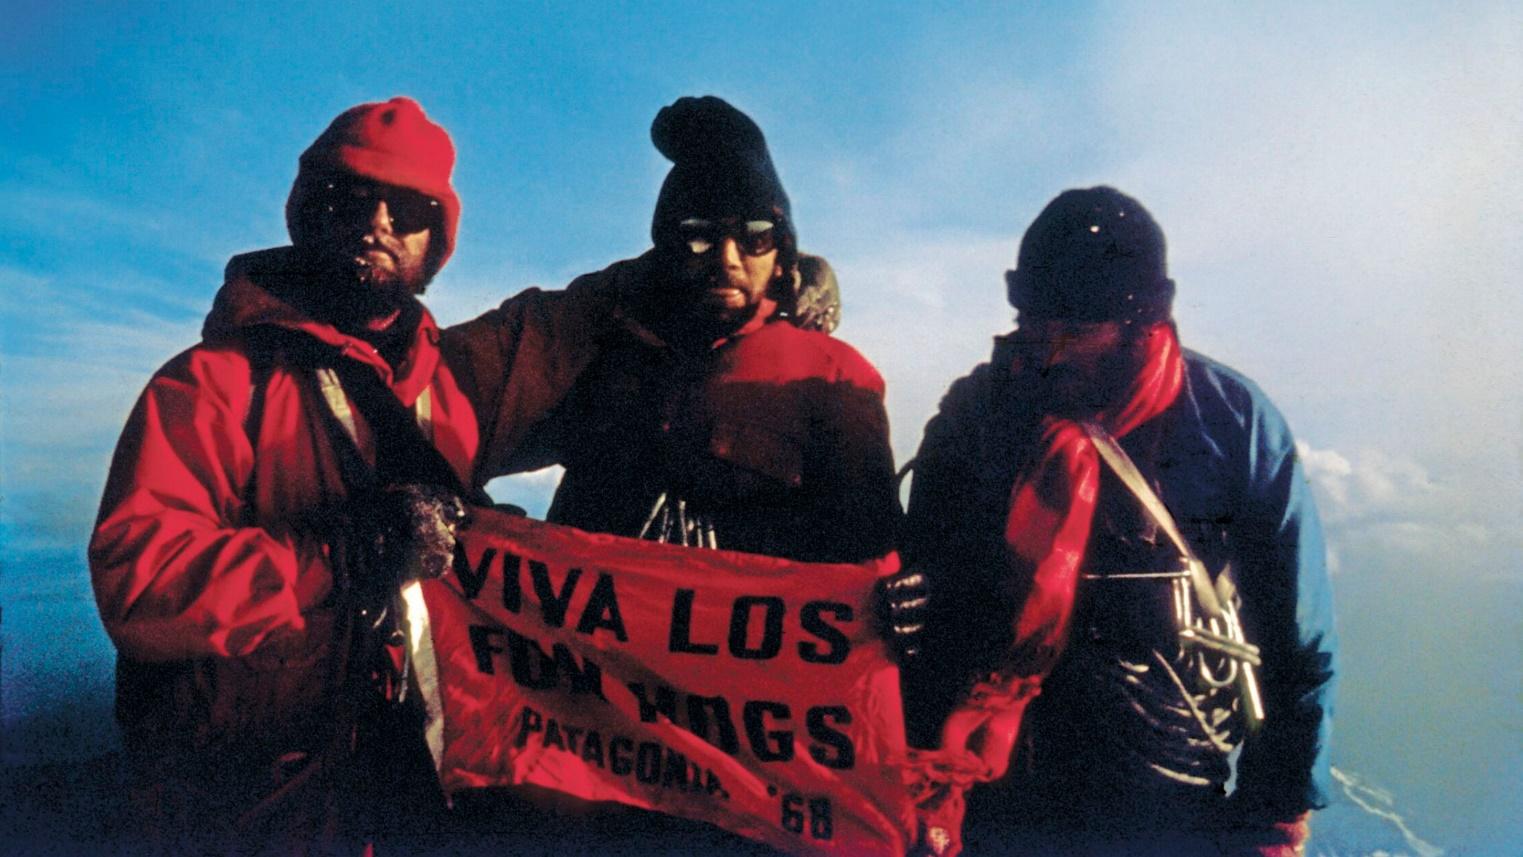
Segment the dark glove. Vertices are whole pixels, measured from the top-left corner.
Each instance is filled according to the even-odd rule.
[[[930,590],[927,578],[920,572],[911,570],[901,572],[880,581],[877,593],[877,604],[880,632],[889,644],[897,659],[902,662],[916,655],[923,640],[929,611]]]
[[[349,504],[351,542],[359,567],[351,569],[352,583],[363,595],[385,595],[407,581],[439,578],[450,568],[455,550],[457,528],[467,520],[467,507],[459,497],[448,490],[417,484],[391,485],[353,498]]]

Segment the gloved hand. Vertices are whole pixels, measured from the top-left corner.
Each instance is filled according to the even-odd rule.
[[[385,595],[406,581],[439,578],[451,567],[456,543],[456,530],[468,517],[466,504],[451,491],[424,485],[405,484],[390,486],[352,498],[348,506],[351,551],[358,564],[351,567],[352,583],[362,596]]]
[[[877,593],[878,622],[881,634],[889,644],[892,651],[901,663],[917,654],[922,643],[929,614],[930,591],[928,579],[919,571],[907,570],[879,581]]]

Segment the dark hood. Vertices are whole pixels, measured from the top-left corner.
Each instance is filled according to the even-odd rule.
[[[336,329],[332,324],[312,318],[293,297],[312,286],[312,274],[300,267],[297,255],[290,246],[236,255],[228,263],[223,284],[204,323],[201,337],[207,345],[251,342],[266,337],[284,338],[294,334],[298,343],[327,348],[347,358],[373,366],[407,403],[426,387],[438,363],[438,327],[426,308],[419,306],[407,358],[400,363],[402,378],[395,378],[391,367],[367,341]]]

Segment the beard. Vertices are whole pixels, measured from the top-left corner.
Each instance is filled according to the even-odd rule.
[[[411,281],[393,268],[379,268],[364,264],[354,263],[337,282],[340,291],[352,302],[356,310],[370,313],[372,317],[386,314],[407,304],[424,291],[424,284]]]
[[[1133,383],[1144,367],[1145,353],[1141,340],[1127,341],[1114,352],[1103,357],[1091,367],[1081,367],[1066,363],[1050,366],[1040,366],[1036,360],[1025,360],[1017,378],[1020,389],[1026,391],[1031,406],[1037,413],[1068,419],[1089,419],[1124,404]]]
[[[659,257],[654,277],[639,297],[639,314],[662,338],[674,343],[691,341],[705,345],[733,334],[754,320],[762,309],[763,300],[747,298],[742,304],[732,306],[712,298],[711,290],[717,287],[734,287],[742,294],[750,294],[744,285],[729,281],[724,273],[693,269],[682,256]]]
[[[711,303],[705,301],[689,306],[687,313],[692,325],[718,337],[734,333],[755,318],[760,309],[760,302],[748,302],[738,306],[733,306]]]
[[[394,255],[389,266],[375,266],[364,261],[362,255],[356,253],[326,251],[314,255],[311,268],[315,276],[307,291],[304,303],[315,318],[329,322],[342,329],[351,330],[362,327],[368,322],[394,315],[416,303],[416,297],[426,291],[427,279],[420,275],[412,276],[405,270],[399,270]]]

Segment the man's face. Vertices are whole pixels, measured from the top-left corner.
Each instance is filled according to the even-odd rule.
[[[338,174],[316,180],[303,206],[302,250],[310,255],[327,276],[324,286],[334,291],[321,297],[340,314],[366,320],[388,317],[427,287],[427,257],[434,229],[440,221],[438,202],[422,194],[349,174]]]
[[[767,303],[769,285],[779,274],[776,224],[770,220],[733,218],[721,219],[689,217],[676,224],[669,253],[676,270],[672,272],[679,292],[673,296],[680,304],[680,309],[722,329],[736,330],[752,319]]]
[[[1080,322],[1057,319],[1027,318],[1020,321],[1014,337],[1020,362],[1020,376],[1034,393],[1044,413],[1077,419],[1088,418],[1118,404],[1141,367],[1143,349],[1140,341],[1131,335],[1130,328],[1119,322]]]

